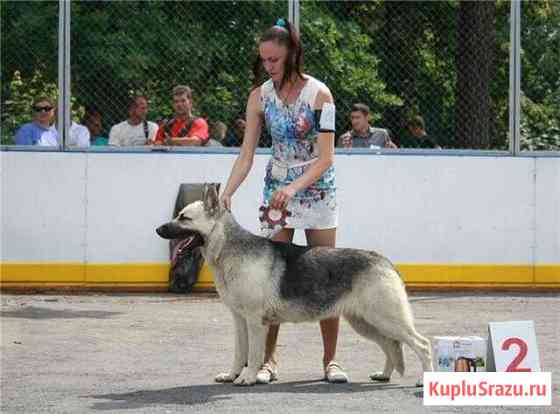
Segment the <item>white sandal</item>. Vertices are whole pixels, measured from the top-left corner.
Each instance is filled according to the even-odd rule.
[[[333,361],[331,361],[325,369],[325,375],[324,379],[330,383],[347,383],[349,380],[347,375],[342,369],[340,365]]]
[[[259,371],[257,373],[256,380],[257,384],[267,384],[278,379],[277,367],[276,367],[271,364],[267,362],[263,364]]]

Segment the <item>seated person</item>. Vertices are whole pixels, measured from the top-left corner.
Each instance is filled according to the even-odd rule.
[[[94,108],[88,108],[85,113],[82,119],[82,123],[88,130],[90,134],[90,142],[92,146],[101,146],[108,145],[108,138],[103,136],[102,135],[102,126],[101,113]]]
[[[69,139],[65,141],[67,146],[72,147],[86,148],[90,146],[90,133],[88,128],[73,121],[72,122],[70,128]]]
[[[339,137],[338,142],[338,147],[353,148],[398,148],[391,140],[388,131],[385,129],[373,127],[369,125],[369,107],[361,103],[357,103],[352,106],[351,115],[351,119],[352,129]]]
[[[228,132],[226,136],[224,145],[232,147],[238,147],[242,144],[246,126],[246,122],[243,118],[239,118],[234,122],[234,126]]]
[[[44,97],[38,97],[34,102],[32,107],[33,111],[33,121],[25,124],[18,129],[15,136],[15,141],[16,145],[59,146],[57,131],[53,125],[55,110],[55,104],[50,98]]]
[[[172,90],[173,104],[175,112],[174,117],[169,120],[163,121],[156,135],[154,145],[203,146],[207,144],[209,138],[208,125],[205,119],[200,117],[194,117],[192,113],[192,91],[188,86],[178,85]]]
[[[210,138],[208,141],[207,146],[216,146],[223,147],[223,143],[226,136],[227,126],[222,121],[217,121],[211,128]]]
[[[146,120],[146,116],[148,111],[148,99],[144,96],[137,95],[131,98],[128,105],[128,118],[127,120],[113,126],[110,131],[108,144],[114,146],[132,146],[149,145],[153,144],[158,128],[158,124]]]
[[[407,128],[411,136],[409,137],[405,137],[401,142],[401,147],[406,148],[438,149],[441,149],[433,137],[429,136],[426,131],[424,119],[420,116],[415,116],[407,122]]]

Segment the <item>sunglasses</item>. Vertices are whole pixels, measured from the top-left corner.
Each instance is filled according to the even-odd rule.
[[[54,108],[51,106],[36,106],[35,108],[34,106],[34,111],[37,112],[48,112],[52,110]]]

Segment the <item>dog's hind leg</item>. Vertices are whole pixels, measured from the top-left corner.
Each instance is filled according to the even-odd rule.
[[[395,313],[389,314],[377,308],[376,312],[372,312],[367,315],[367,322],[373,325],[385,336],[398,342],[407,344],[417,355],[422,365],[423,372],[429,372],[433,371],[431,351],[431,345],[429,340],[418,333],[414,327],[411,314],[407,312],[401,314]],[[417,382],[420,387],[422,383],[422,376]]]
[[[264,361],[265,347],[266,338],[269,327],[265,325],[262,325],[262,319],[247,320],[248,340],[248,365],[234,381],[234,385],[254,385],[256,382],[257,373]]]
[[[233,321],[234,319],[235,339],[235,347],[233,363],[229,372],[219,374],[215,377],[215,381],[221,383],[228,382],[232,382],[240,375],[248,360],[248,337],[247,324],[246,319],[232,311]]]
[[[386,359],[384,368],[382,372],[375,372],[370,375],[370,378],[375,381],[386,382],[390,381],[391,376],[394,370],[397,370],[401,376],[404,375],[404,360],[401,343],[385,336],[374,326],[365,321],[363,318],[355,316],[345,315],[345,318],[355,331],[361,335],[377,343],[385,353]]]

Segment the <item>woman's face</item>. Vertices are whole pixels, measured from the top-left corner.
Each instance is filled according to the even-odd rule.
[[[274,41],[266,41],[259,44],[259,52],[261,60],[266,71],[270,77],[274,82],[280,82],[283,78],[285,67],[285,63],[288,53],[287,47]]]

